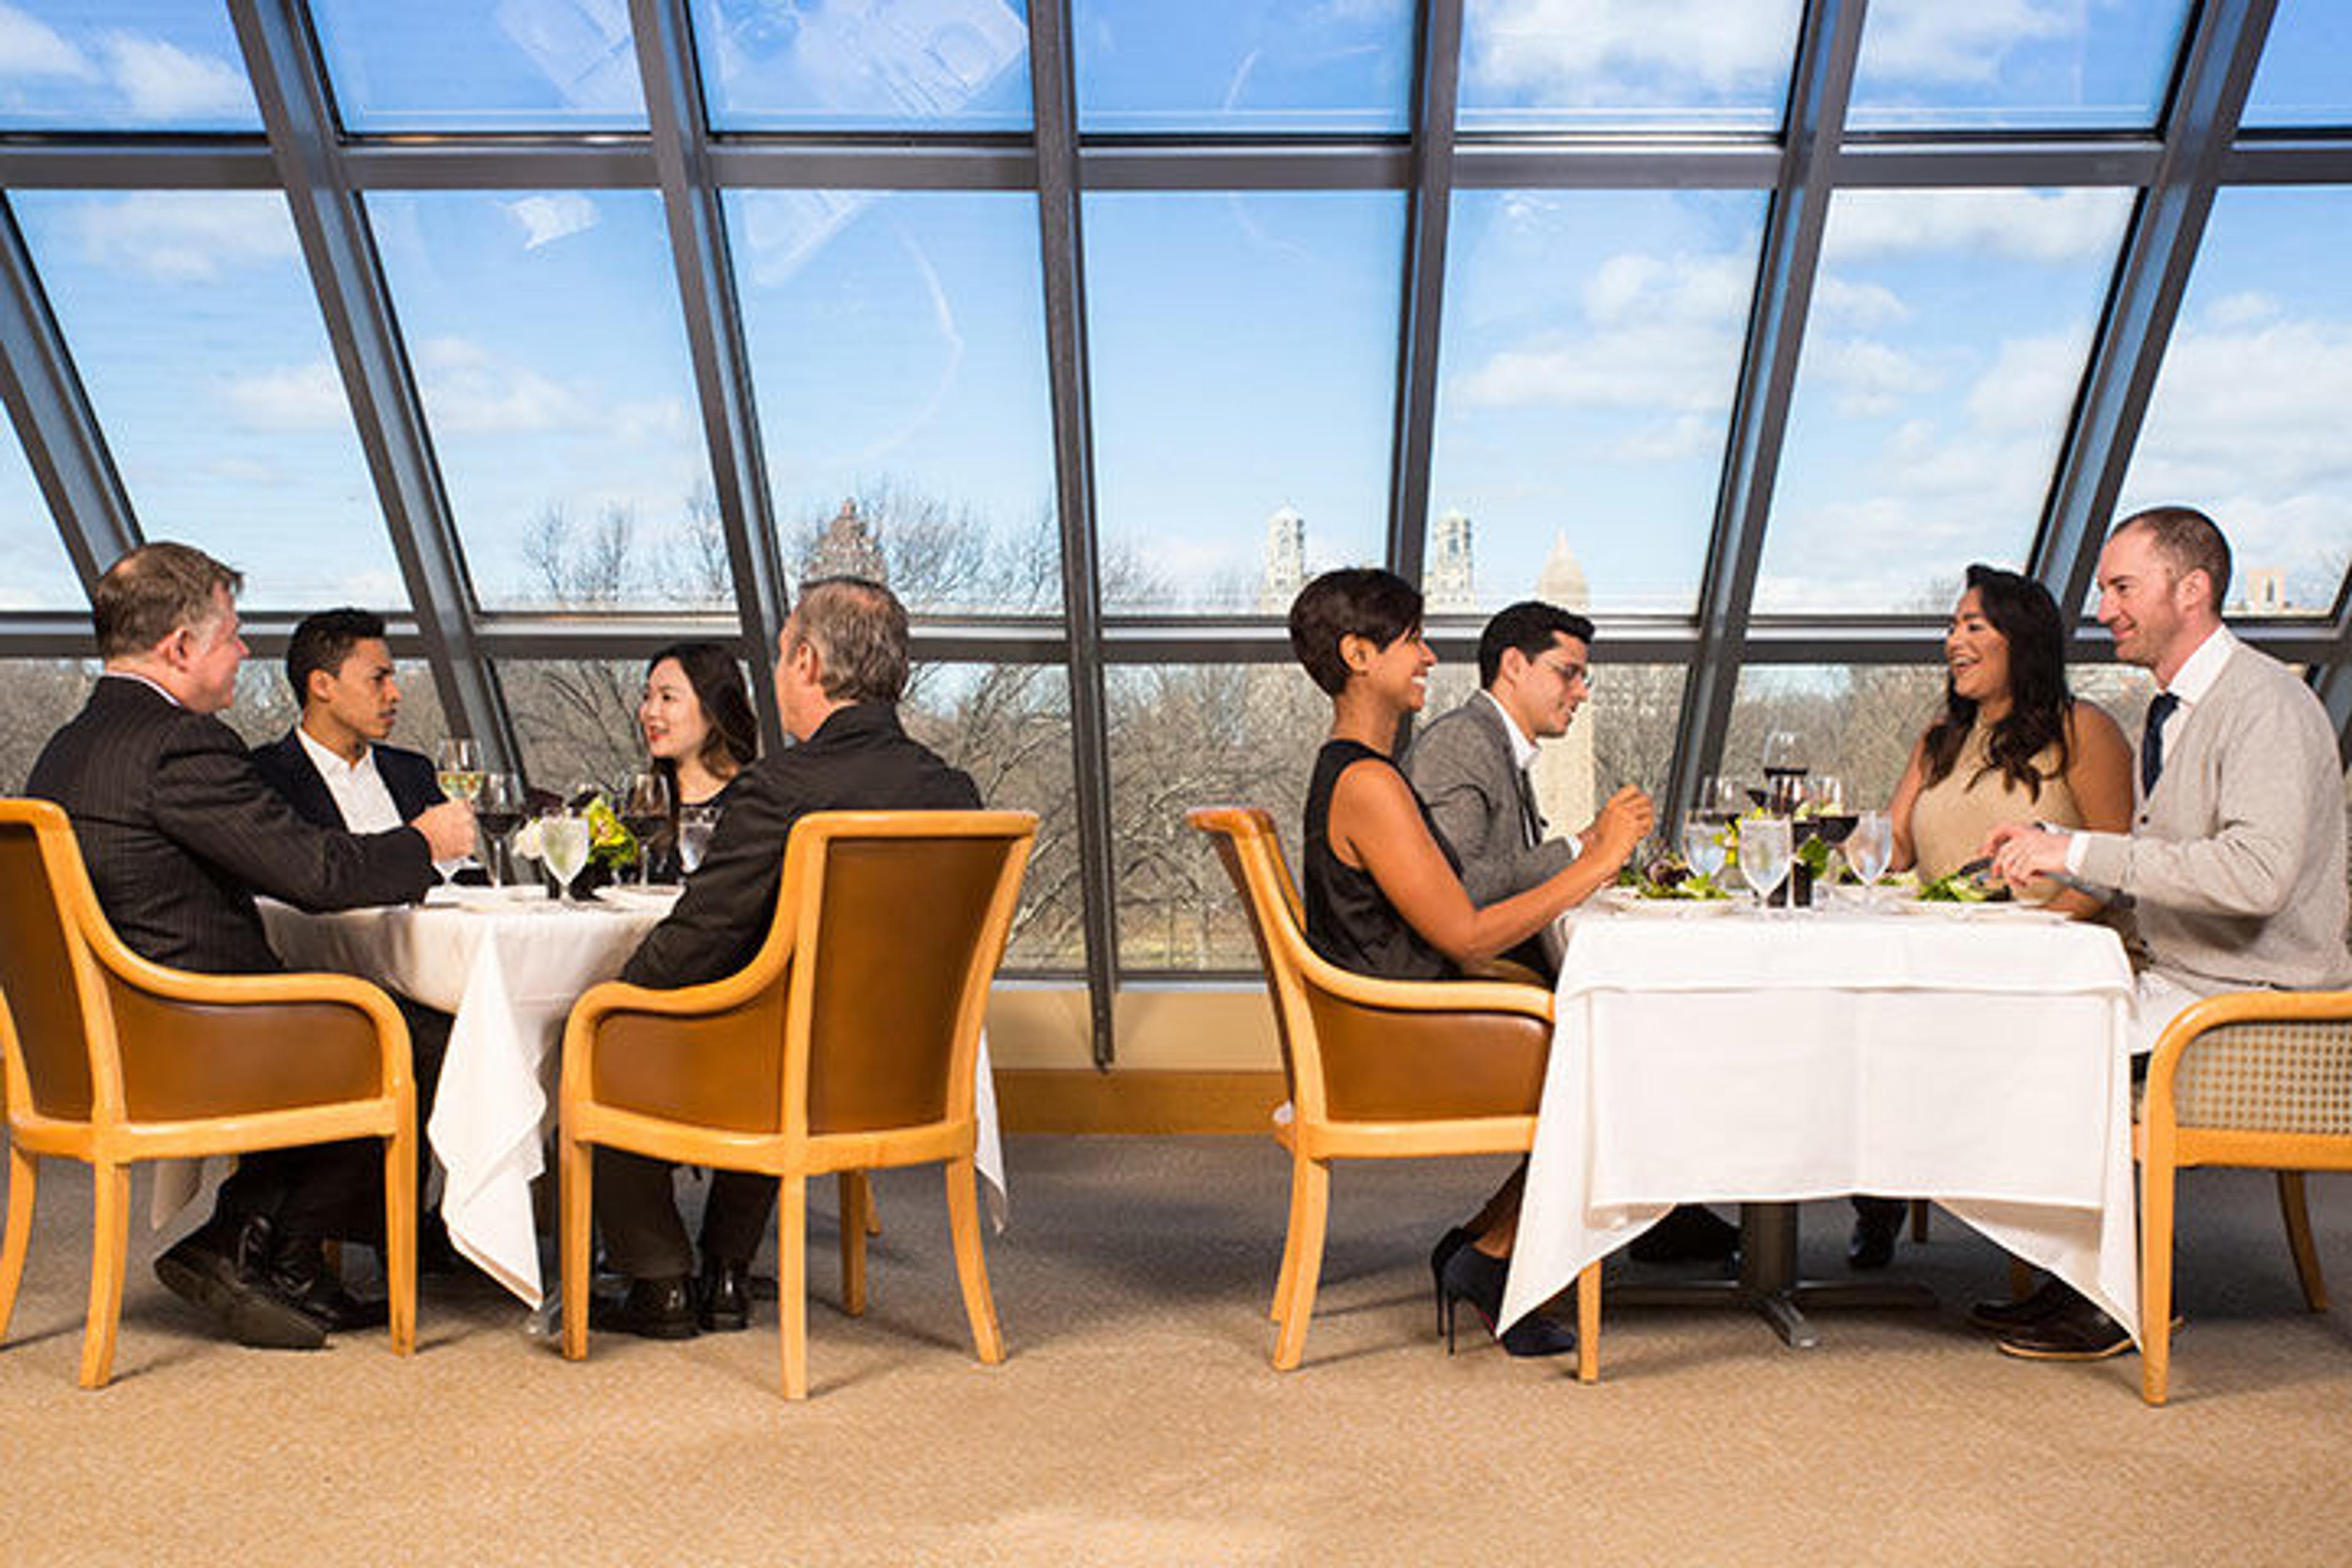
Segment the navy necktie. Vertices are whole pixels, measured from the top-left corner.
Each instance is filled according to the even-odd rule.
[[[2146,717],[2140,759],[2140,770],[2143,799],[2152,795],[2163,768],[2163,725],[2179,706],[2180,700],[2171,691],[2161,691],[2151,701]]]

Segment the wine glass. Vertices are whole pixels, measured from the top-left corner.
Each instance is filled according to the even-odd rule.
[[[718,809],[706,804],[681,807],[679,815],[677,849],[680,866],[685,875],[692,875],[702,861],[718,824]]]
[[[1750,804],[1748,788],[1737,776],[1729,774],[1702,776],[1694,812],[1700,819],[1721,826],[1737,820]]]
[[[480,795],[485,777],[476,742],[467,738],[448,738],[441,741],[436,747],[436,782],[446,797],[472,802]]]
[[[1808,769],[1805,742],[1801,733],[1791,730],[1776,730],[1767,734],[1762,755],[1762,768],[1765,774],[1768,807],[1777,815],[1789,816],[1797,805]]]
[[[1832,847],[1843,843],[1853,826],[1854,816],[1849,805],[1849,792],[1846,780],[1837,773],[1812,774],[1805,781],[1804,798],[1815,835]]]
[[[591,828],[586,817],[562,810],[540,820],[541,856],[550,872],[557,879],[560,899],[571,900],[573,896],[571,884],[587,864],[591,841]]]
[[[521,823],[526,792],[520,776],[506,773],[485,773],[475,804],[486,867],[492,887],[504,887],[511,879],[511,867],[507,838]]]
[[[1842,847],[1844,857],[1863,884],[1865,904],[1876,904],[1877,884],[1891,861],[1893,847],[1891,820],[1884,811],[1872,810],[1860,813]]]
[[[1759,909],[1766,905],[1790,870],[1793,849],[1791,825],[1785,816],[1746,820],[1741,826],[1739,847],[1742,873],[1755,894]]]
[[[635,772],[625,781],[621,793],[620,819],[637,841],[639,883],[649,886],[652,878],[653,848],[656,836],[667,825],[670,802],[670,784],[667,775],[656,770]]]
[[[1695,810],[1685,817],[1681,835],[1682,858],[1692,871],[1711,880],[1719,875],[1727,863],[1727,850],[1721,839],[1723,829],[1720,824],[1709,820],[1705,813]]]

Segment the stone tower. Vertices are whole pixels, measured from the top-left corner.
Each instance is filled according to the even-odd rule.
[[[1539,807],[1556,835],[1579,830],[1592,819],[1596,809],[1595,729],[1600,720],[1596,703],[1588,701],[1576,716],[1564,738],[1543,742],[1531,773]],[[1562,609],[1589,614],[1590,594],[1588,577],[1562,534],[1559,534],[1536,582],[1534,596]]]
[[[1274,511],[1268,518],[1258,608],[1264,612],[1284,615],[1306,582],[1306,543],[1304,517],[1294,509],[1286,505]]]
[[[845,501],[810,550],[803,563],[802,582],[834,577],[858,577],[887,585],[887,568],[884,554],[866,521],[859,516],[854,498]]]
[[[1431,535],[1423,584],[1426,611],[1431,614],[1468,613],[1476,609],[1472,521],[1458,510],[1449,510],[1438,518]]]

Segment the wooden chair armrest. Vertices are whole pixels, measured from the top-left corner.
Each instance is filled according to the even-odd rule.
[[[1318,958],[1300,966],[1307,981],[1339,999],[1363,1006],[1415,1013],[1496,1013],[1526,1016],[1550,1024],[1554,1017],[1554,995],[1550,990],[1536,985],[1486,980],[1440,981],[1396,981],[1358,974]]]

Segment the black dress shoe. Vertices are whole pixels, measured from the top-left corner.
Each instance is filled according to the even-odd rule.
[[[1850,1268],[1856,1270],[1876,1270],[1888,1267],[1909,1207],[1904,1200],[1857,1195],[1852,1200],[1856,1217],[1850,1236],[1846,1257]]]
[[[667,1279],[633,1279],[625,1296],[619,1299],[599,1299],[591,1302],[591,1326],[599,1331],[625,1332],[649,1339],[673,1341],[695,1338],[699,1330],[693,1289],[688,1279],[683,1276]]]
[[[326,1266],[323,1244],[315,1238],[282,1238],[276,1246],[270,1267],[270,1279],[279,1297],[291,1300],[330,1333],[383,1328],[389,1321],[388,1300],[363,1300],[349,1293],[337,1275]]]
[[[1632,1243],[1628,1250],[1634,1260],[1644,1263],[1670,1263],[1726,1260],[1737,1255],[1739,1242],[1739,1229],[1701,1205],[1681,1205]]]
[[[2037,1323],[2062,1311],[2089,1303],[2079,1292],[2054,1276],[2048,1276],[2037,1289],[2023,1298],[1979,1301],[1970,1307],[1966,1314],[1970,1324],[2000,1334]]]
[[[177,1295],[213,1316],[234,1342],[254,1348],[314,1350],[323,1346],[327,1336],[319,1322],[294,1302],[280,1296],[270,1279],[268,1264],[277,1246],[270,1222],[257,1215],[241,1221],[217,1216],[157,1258],[153,1268],[159,1280]]]
[[[1466,1245],[1455,1250],[1444,1269],[1445,1331],[1448,1354],[1454,1352],[1454,1310],[1459,1303],[1467,1301],[1491,1334],[1499,1317],[1508,1263]],[[1513,1357],[1541,1357],[1564,1353],[1576,1348],[1575,1331],[1538,1311],[1528,1313],[1495,1338]]]
[[[698,1321],[701,1329],[710,1331],[740,1331],[751,1326],[751,1265],[749,1260],[707,1260],[700,1281]]]
[[[2132,1337],[2120,1324],[2088,1300],[2079,1300],[2038,1321],[2011,1329],[1997,1341],[1997,1348],[2006,1354],[2036,1360],[2088,1362],[2105,1359],[2132,1348]]]

